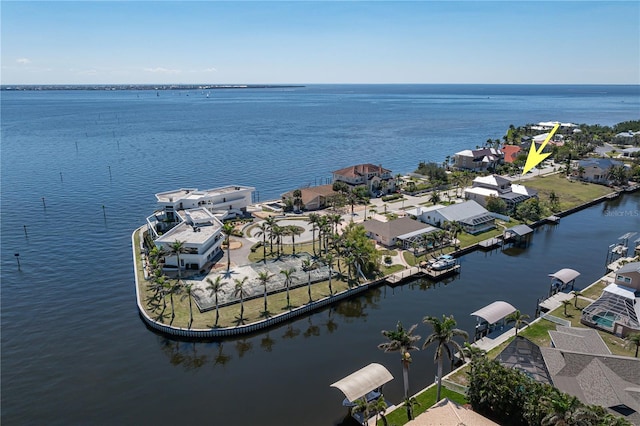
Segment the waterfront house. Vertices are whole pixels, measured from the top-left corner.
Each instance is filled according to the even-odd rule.
[[[154,241],[155,245],[164,249],[167,253],[171,253],[171,245],[177,241],[183,242],[184,252],[179,255],[181,265],[178,265],[178,256],[174,254],[165,255],[165,268],[174,268],[198,270],[203,268],[205,264],[221,252],[221,245],[224,239],[222,232],[222,223],[213,213],[204,207],[194,209],[183,210],[178,213],[180,220],[178,224],[165,233],[157,237]]]
[[[309,187],[300,189],[301,193],[302,207],[304,210],[311,211],[326,208],[330,203],[331,198],[338,194],[333,190],[332,185],[321,185],[319,186]],[[294,199],[294,191],[290,191],[282,194],[282,200],[286,202],[287,199]]]
[[[155,194],[158,203],[167,216],[167,220],[173,220],[174,216],[177,211],[202,207],[206,208],[213,213],[219,215],[223,221],[229,215],[243,216],[246,212],[246,208],[252,203],[252,198],[255,188],[246,186],[239,186],[235,185],[203,190],[188,188],[183,188],[172,191],[163,192]]]
[[[333,182],[343,182],[352,187],[365,186],[371,195],[375,195],[378,193],[387,193],[395,191],[395,180],[392,175],[392,171],[384,168],[380,165],[366,164],[360,164],[337,170],[332,172],[333,178]]]
[[[591,304],[583,309],[581,316],[581,322],[586,325],[604,330],[623,337],[635,332],[640,332],[640,262],[633,262],[623,266],[615,272],[615,281],[607,286],[600,297]]]
[[[517,205],[531,198],[537,197],[537,191],[523,185],[513,184],[507,179],[498,175],[488,175],[490,176],[476,177],[473,181],[472,186],[464,189],[465,198],[469,200],[475,201],[485,208],[488,200],[492,196],[500,198],[506,203],[508,211],[514,211]]]
[[[416,217],[421,221],[440,228],[446,222],[456,222],[460,224],[467,233],[476,234],[495,228],[495,217],[483,207],[475,201],[466,201],[466,202],[454,204],[447,206],[438,205],[430,207],[424,207],[420,206],[415,209],[408,210],[407,213]]]
[[[491,170],[503,162],[504,154],[500,149],[492,148],[481,148],[483,149],[469,150],[464,150],[454,154],[454,167],[460,170],[482,171]]]
[[[362,222],[368,237],[380,244],[387,247],[396,247],[399,242],[403,249],[412,249],[416,245],[423,245],[425,235],[437,231],[435,227],[426,225],[416,220],[405,217],[385,222],[373,219]]]
[[[624,165],[622,162],[606,158],[589,158],[582,160],[578,160],[573,163],[572,175],[581,180],[594,183],[606,184],[610,184],[609,173],[610,169],[614,166]]]
[[[507,163],[513,163],[521,153],[524,153],[521,147],[516,145],[506,145],[500,149],[503,152],[504,156],[504,162]]]
[[[525,337],[518,335],[494,358],[502,365],[508,368],[512,368],[522,372],[535,381],[542,383],[552,384],[551,378],[544,362],[540,347]]]

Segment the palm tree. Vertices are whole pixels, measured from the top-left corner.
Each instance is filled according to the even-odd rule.
[[[625,347],[629,347],[629,348],[633,345],[635,345],[635,355],[636,359],[638,356],[638,352],[640,345],[640,333],[631,333],[625,338],[626,344],[625,342]]]
[[[243,302],[244,297],[248,294],[244,286],[249,277],[244,276],[242,280],[238,279],[234,279],[235,286],[233,295],[240,298],[241,310],[240,316],[239,318],[239,322],[243,322],[244,307]]]
[[[284,282],[286,290],[287,304],[287,308],[291,309],[289,289],[292,281],[292,277],[293,273],[297,270],[294,268],[290,268],[288,269],[282,270],[279,272],[285,276],[285,280]]]
[[[527,325],[530,323],[526,320],[530,318],[529,314],[522,314],[518,309],[516,311],[508,315],[505,319],[507,324],[514,322],[515,334],[517,337],[518,330],[523,323]]]
[[[311,295],[311,272],[313,265],[313,264],[310,259],[307,258],[302,261],[302,267],[303,271],[307,271],[308,275],[308,289],[309,303],[313,302]]]
[[[574,290],[571,292],[574,296],[574,306],[577,310],[578,308],[577,304],[578,298],[578,297],[582,296],[582,294],[581,292],[577,290]]]
[[[267,284],[271,279],[274,275],[271,274],[267,271],[260,271],[258,274],[258,280],[262,283],[264,290],[264,315],[268,317],[269,314],[267,306]]]
[[[435,205],[441,201],[440,195],[439,195],[438,191],[434,190],[431,194],[429,201],[433,203],[433,205]]]
[[[327,265],[329,269],[329,285],[330,295],[333,295],[332,286],[332,268],[334,260],[334,255],[330,253],[325,256],[325,260]]]
[[[277,258],[280,258],[281,252],[280,253],[282,236],[284,235],[285,231],[286,230],[282,227],[277,225],[274,225],[271,230],[271,235],[276,239],[277,255],[276,253]]]
[[[463,354],[465,358],[473,360],[477,358],[479,358],[485,356],[487,352],[484,350],[479,348],[479,347],[471,345],[469,342],[464,342],[463,350]]]
[[[299,226],[292,225],[288,227],[289,235],[291,236],[292,240],[293,251],[293,255],[295,255],[295,238],[296,236],[300,236],[302,234],[302,230]]]
[[[452,348],[458,351],[464,357],[461,346],[453,339],[457,336],[462,336],[465,340],[469,338],[467,332],[460,329],[455,328],[457,323],[452,315],[447,318],[444,314],[441,321],[437,317],[427,316],[423,318],[423,322],[430,324],[433,328],[433,333],[426,338],[423,345],[423,349],[435,342],[436,348],[434,362],[438,362],[437,383],[437,391],[436,402],[440,401],[441,397],[441,385],[443,365],[443,356],[445,351],[450,360],[453,360],[453,355]]]
[[[267,227],[267,231],[269,234],[270,245],[270,249],[271,255],[273,252],[273,238],[274,236],[273,231],[277,226],[277,222],[275,217],[274,216],[270,216],[265,219],[265,226]]]
[[[571,302],[568,300],[563,300],[561,302],[564,308],[564,314],[566,318],[568,316],[567,311],[567,306],[570,305]]]
[[[266,239],[268,232],[269,228],[267,224],[267,223],[264,222],[257,225],[258,233],[257,231],[255,235],[258,237],[262,236],[263,240],[263,260],[266,265]]]
[[[378,348],[387,352],[400,352],[403,371],[404,391],[404,396],[406,400],[409,396],[409,391],[408,374],[409,366],[412,361],[409,351],[414,350],[420,350],[417,346],[413,345],[422,338],[416,334],[414,337],[413,333],[417,327],[417,323],[413,325],[407,330],[404,329],[401,322],[399,320],[395,330],[384,330],[380,333],[390,341],[378,345]],[[407,406],[407,414],[410,421],[412,417],[409,406]]]
[[[193,318],[192,303],[193,294],[198,291],[202,291],[198,288],[193,289],[193,284],[186,284],[184,287],[185,291],[186,290],[181,297],[181,301],[188,297],[189,301],[189,307],[190,319],[189,323],[188,328],[190,328],[193,322]]]
[[[223,285],[227,283],[222,281],[222,275],[217,275],[214,281],[207,277],[206,282],[210,285],[206,289],[210,291],[210,296],[214,296],[215,298],[216,318],[215,322],[214,327],[218,327],[219,315],[219,311],[218,294],[220,293],[224,294]]]
[[[181,284],[179,279],[174,282],[167,281],[167,292],[169,293],[170,297],[171,308],[172,314],[172,322],[175,317],[175,314],[173,296],[175,294],[179,294],[181,290],[182,284]]]
[[[230,236],[233,234],[234,230],[234,226],[230,223],[225,223],[222,228],[222,232],[225,236],[225,242],[227,246],[227,261],[228,259],[227,267],[227,271],[231,270],[230,269],[230,247],[231,243]]]
[[[318,226],[317,227],[319,221],[320,215],[316,213],[310,213],[307,220],[308,222],[312,227],[312,247],[314,255],[315,256],[316,255],[315,242],[315,233]]]
[[[180,241],[176,240],[170,245],[171,254],[175,254],[177,258],[178,277],[178,281],[181,277],[181,271],[180,254],[185,252],[184,241]]]

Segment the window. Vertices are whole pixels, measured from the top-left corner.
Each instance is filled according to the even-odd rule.
[[[630,277],[627,277],[622,275],[618,275],[616,278],[618,281],[626,283],[631,283],[631,281],[632,281]]]

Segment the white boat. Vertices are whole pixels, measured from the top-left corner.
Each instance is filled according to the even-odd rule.
[[[436,260],[436,261],[431,264],[431,269],[436,270],[443,270],[455,266],[456,262],[455,258],[452,257],[454,256],[448,255],[440,255]]]

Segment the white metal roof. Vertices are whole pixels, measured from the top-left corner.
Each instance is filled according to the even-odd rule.
[[[635,299],[635,295],[634,290],[630,289],[626,287],[615,284],[609,284],[603,291],[621,296],[628,299]]]
[[[552,274],[549,274],[549,277],[555,278],[566,284],[580,276],[580,273],[572,269],[566,268],[564,268]]]
[[[490,324],[496,323],[496,322],[510,314],[516,311],[515,307],[508,303],[503,301],[496,301],[472,313],[471,315],[479,317],[485,320]]]
[[[376,363],[372,363],[330,385],[342,391],[346,397],[348,401],[352,402],[365,395],[369,392],[378,388],[393,379],[391,373],[382,365]]]

